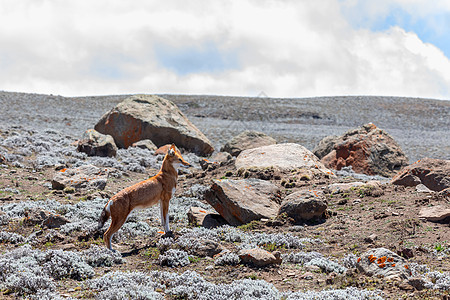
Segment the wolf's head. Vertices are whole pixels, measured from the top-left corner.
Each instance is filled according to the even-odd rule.
[[[189,167],[191,165],[186,161],[185,161],[181,155],[181,154],[177,149],[174,144],[172,144],[169,149],[166,155],[166,159],[171,163],[175,169],[177,169],[181,166]]]

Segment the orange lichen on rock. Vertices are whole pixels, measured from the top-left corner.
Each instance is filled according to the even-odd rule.
[[[381,264],[379,264],[380,269],[381,268],[385,268],[387,266],[383,263]]]
[[[361,260],[361,259],[360,256],[357,260],[358,264]]]
[[[382,264],[386,261],[387,257],[385,256],[382,257],[377,260],[377,262],[378,264]]]
[[[377,258],[375,256],[371,255],[368,257],[368,258],[371,263],[373,263]]]
[[[390,257],[391,258],[387,258],[387,262],[393,262],[394,260],[394,258]]]

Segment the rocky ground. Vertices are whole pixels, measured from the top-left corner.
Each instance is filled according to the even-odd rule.
[[[248,298],[271,299],[448,299],[450,288],[450,232],[448,222],[431,222],[419,217],[420,210],[427,206],[448,205],[449,198],[439,193],[392,185],[384,178],[370,178],[347,171],[338,172],[337,177],[303,177],[290,173],[267,176],[258,172],[241,174],[231,162],[203,170],[200,166],[201,157],[185,153],[184,158],[194,165],[180,175],[178,188],[169,208],[174,238],[161,238],[158,207],[135,212],[114,238],[113,243],[121,256],[103,250],[101,234],[95,230],[98,217],[108,198],[123,188],[157,173],[163,156],[154,156],[151,151],[136,148],[120,149],[115,158],[88,157],[76,151],[75,141],[105,113],[125,97],[65,98],[54,96],[1,93],[0,104],[5,111],[0,118],[0,152],[6,160],[0,167],[0,276],[1,297],[7,299],[22,297],[39,299],[78,298],[119,299],[128,293],[132,298],[151,299],[243,299]],[[243,129],[261,129],[279,141],[295,141],[312,149],[321,137],[331,134],[338,134],[367,122],[373,122],[390,132],[411,158],[431,157],[449,159],[449,103],[443,101],[390,98],[375,98],[368,104],[366,98],[313,99],[297,100],[255,98],[251,99],[181,96],[169,96],[217,146]],[[237,227],[225,226],[213,229],[188,225],[187,212],[192,205],[213,212],[203,196],[215,179],[241,179],[245,177],[264,178],[279,187],[283,196],[305,189],[322,192],[328,203],[326,218],[318,221],[297,224],[288,219],[258,221]],[[413,284],[407,280],[390,280],[362,274],[355,267],[366,251],[382,246],[406,258],[408,269],[419,284]],[[53,189],[51,181],[58,172],[89,164],[95,165],[108,174],[105,190]],[[255,247],[281,253],[282,263],[259,267],[243,263],[235,256],[239,250]],[[375,179],[383,182],[375,194],[359,186],[336,192],[329,185],[339,183],[364,182]],[[39,208],[54,214],[51,222],[43,223],[49,216],[42,216]],[[231,253],[217,256],[209,255],[227,248]],[[204,244],[206,240],[211,242],[207,248]]]

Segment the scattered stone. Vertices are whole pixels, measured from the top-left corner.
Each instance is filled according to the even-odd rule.
[[[428,158],[424,158],[404,168],[392,179],[391,183],[396,185],[409,186],[415,186],[422,184],[432,191],[438,191],[438,192],[450,187],[450,160],[445,160]]]
[[[144,149],[147,149],[151,151],[155,151],[157,148],[157,147],[152,141],[148,139],[144,139],[136,142],[132,144],[132,147],[136,147]]]
[[[234,137],[230,140],[223,146],[221,150],[229,153],[233,156],[237,156],[244,150],[261,147],[262,146],[266,146],[276,144],[276,140],[269,136],[263,133],[255,131],[249,131],[247,130]]]
[[[372,243],[379,238],[378,237],[376,234],[373,234],[369,236],[364,238],[364,242],[368,243]]]
[[[418,184],[416,187],[416,191],[420,193],[431,193],[432,191],[423,184]]]
[[[307,280],[313,280],[314,278],[314,274],[310,272],[307,272],[303,274],[298,278],[302,279]]]
[[[281,264],[282,260],[279,254],[277,258],[274,254],[260,248],[253,248],[251,249],[243,249],[238,252],[238,255],[242,262],[242,263],[252,265],[258,267],[263,267],[274,264]]]
[[[359,271],[367,276],[382,277],[386,279],[396,279],[400,280],[409,278],[411,275],[411,271],[409,266],[404,258],[389,250],[385,248],[376,248],[369,250],[363,254],[358,259],[356,266]]]
[[[83,152],[90,156],[112,157],[116,156],[117,152],[117,147],[112,136],[110,135],[104,135],[93,129],[89,129],[83,134],[82,139],[78,142],[77,149],[79,152]]]
[[[323,175],[334,176],[333,173],[322,164],[317,157],[304,147],[298,144],[288,143],[283,144],[277,144],[250,149],[242,151],[237,158],[235,164],[237,169],[260,168],[273,168],[286,171],[301,169],[311,170]]]
[[[302,190],[291,194],[286,197],[283,202],[279,210],[278,215],[286,214],[289,217],[293,218],[295,222],[306,221],[321,218],[324,214],[327,208],[326,200],[323,195],[322,191]]]
[[[402,248],[399,250],[397,250],[397,254],[407,259],[414,257],[414,254],[413,249],[409,248]]]
[[[427,283],[423,278],[419,277],[412,277],[408,279],[408,284],[415,288],[416,290],[420,291],[426,288],[426,285]]]
[[[103,190],[106,186],[108,174],[108,170],[99,168],[93,165],[83,165],[77,168],[63,169],[57,172],[54,176],[52,180],[52,188],[56,190],[63,190],[67,187],[72,187],[77,190],[84,189]]]
[[[201,257],[212,257],[217,254],[221,252],[224,250],[223,246],[222,246],[218,243],[214,241],[206,239],[207,240],[199,239],[197,244],[196,247],[192,248],[186,249],[190,254],[195,255]]]
[[[207,228],[213,228],[221,226],[227,224],[226,220],[219,214],[210,212],[199,207],[191,207],[187,213],[189,224],[193,226],[201,226]]]
[[[272,218],[276,216],[279,208],[278,200],[279,202],[279,190],[277,186],[269,182],[257,179],[246,179],[236,180],[227,179],[223,180],[214,180],[210,190],[205,193],[205,200],[230,224],[236,226],[245,224],[254,220],[259,220],[262,218]]]
[[[216,152],[211,158],[211,160],[220,164],[221,166],[226,164],[233,160],[233,158],[230,153],[226,152]]]
[[[434,222],[438,222],[444,220],[449,217],[450,217],[450,208],[442,205],[436,205],[438,206],[426,207],[422,207],[419,213],[419,218],[423,218],[429,221]]]
[[[377,128],[374,124],[370,123],[349,131],[336,139],[330,139],[326,142],[326,149],[332,149],[332,151],[323,156],[321,161],[326,167],[340,170],[344,167],[352,166],[352,168],[355,172],[370,175],[379,175],[387,177],[391,177],[403,167],[407,165],[407,158],[395,140],[387,133],[384,130]],[[321,155],[325,154],[324,146],[316,151]]]
[[[173,102],[154,95],[133,95],[120,103],[109,112],[104,115],[95,126],[96,130],[102,133],[111,135],[119,148],[127,148],[137,141],[149,139],[158,147],[168,144],[175,144],[190,151],[203,156],[211,154],[214,150],[211,143],[202,132],[195,127],[179,109]]]
[[[53,213],[39,208],[33,208],[25,212],[25,223],[31,225],[41,225],[50,228],[58,228],[63,225],[71,222],[68,219],[58,214]]]

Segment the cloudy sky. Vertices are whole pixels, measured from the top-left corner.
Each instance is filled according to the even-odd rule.
[[[257,0],[216,1],[86,0],[1,0],[0,5],[0,90],[54,94],[70,96],[139,93],[170,93],[257,96],[262,90],[270,97],[302,97],[332,95],[386,95],[450,99],[450,1],[446,0]]]

